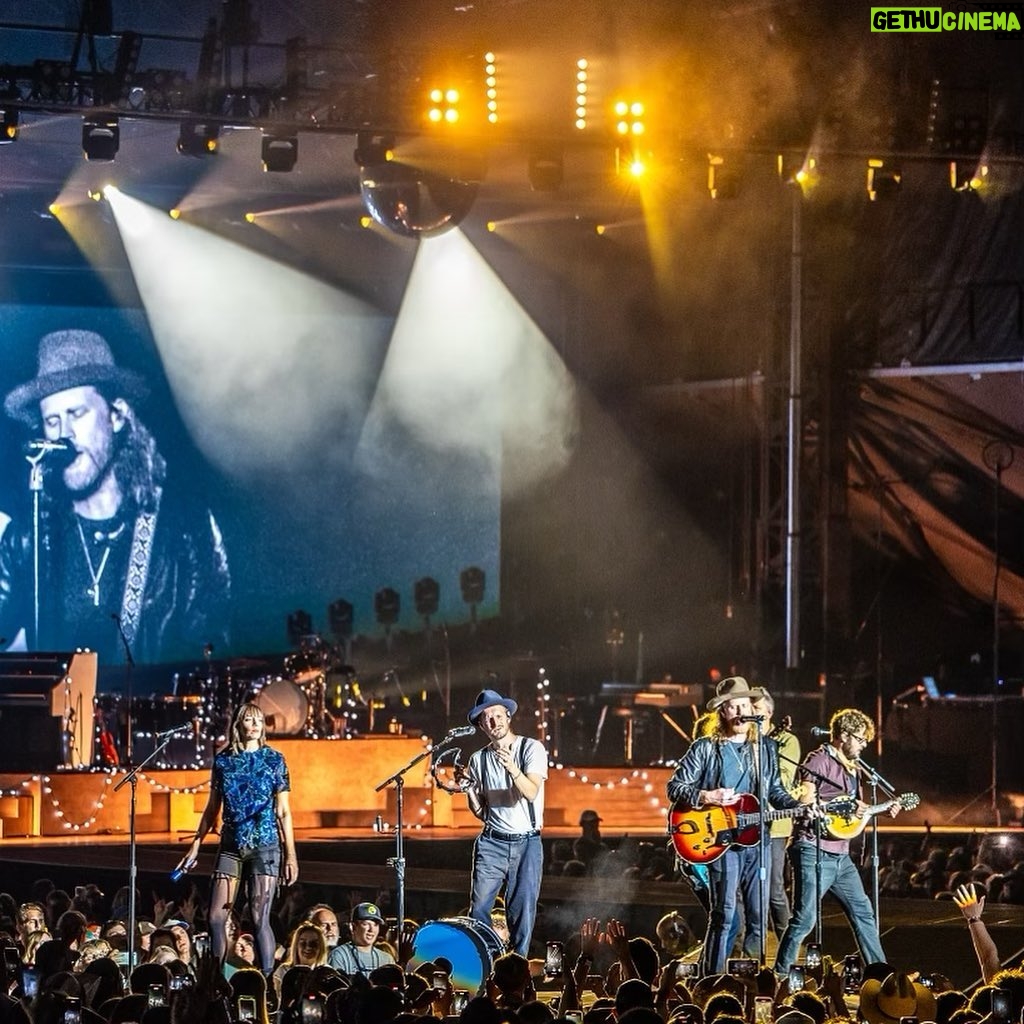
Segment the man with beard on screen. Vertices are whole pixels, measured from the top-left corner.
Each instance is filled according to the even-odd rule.
[[[32,430],[26,450],[29,461],[41,460],[41,472],[32,472],[40,490],[38,518],[29,500],[23,517],[17,510],[0,539],[0,636],[13,638],[24,628],[29,649],[48,650],[87,648],[97,652],[101,664],[122,663],[126,646],[136,662],[155,663],[186,655],[205,644],[226,647],[230,582],[227,558],[220,530],[211,512],[168,481],[167,464],[152,435],[134,409],[149,391],[141,375],[116,364],[106,339],[92,331],[73,329],[48,333],[39,341],[37,376],[11,390],[3,402],[6,414]]]

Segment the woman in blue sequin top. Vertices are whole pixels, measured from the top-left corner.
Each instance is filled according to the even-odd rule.
[[[222,961],[227,953],[227,922],[243,881],[246,885],[260,965],[267,975],[274,969],[275,939],[269,916],[279,880],[289,886],[299,877],[289,799],[289,774],[283,754],[267,745],[264,715],[260,706],[246,702],[238,710],[233,721],[230,744],[214,756],[210,795],[191,846],[178,866],[187,870],[195,864],[204,836],[215,827],[219,815],[221,819],[221,840],[213,875],[209,920],[213,951]]]

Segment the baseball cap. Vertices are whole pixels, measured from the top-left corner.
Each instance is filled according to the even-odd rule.
[[[351,922],[367,920],[375,921],[382,926],[384,922],[380,909],[376,904],[369,902],[358,903],[351,913]]]
[[[600,822],[603,820],[595,810],[587,809],[582,812],[580,816],[579,822],[581,825],[587,822]]]

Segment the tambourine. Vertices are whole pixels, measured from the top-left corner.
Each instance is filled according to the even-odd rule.
[[[437,753],[432,760],[430,772],[435,784],[446,792],[453,794],[467,791],[475,785],[471,779],[455,780],[454,775],[455,771],[464,767],[461,758],[462,750],[458,747],[451,747]],[[447,770],[445,762],[451,760],[450,770],[452,774],[450,781],[446,774]]]

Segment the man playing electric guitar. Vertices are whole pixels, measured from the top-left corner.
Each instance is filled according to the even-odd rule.
[[[875,732],[872,720],[860,710],[847,708],[835,712],[830,721],[830,740],[808,754],[798,774],[798,778],[815,780],[818,784],[818,799],[824,805],[838,796],[855,800],[858,820],[872,809],[861,801],[858,759]],[[829,835],[821,839],[821,897],[830,891],[841,906],[850,924],[865,965],[885,961],[873,908],[865,892],[862,880],[849,852],[849,839]],[[816,858],[815,822],[796,821],[790,848],[790,856],[793,869],[793,915],[779,946],[774,970],[778,976],[786,977],[803,941],[812,932],[817,914]],[[894,818],[899,811],[900,801],[894,801],[888,808]]]
[[[729,677],[719,682],[715,696],[707,703],[708,711],[718,711],[718,724],[712,735],[694,740],[667,785],[668,798],[683,813],[706,809],[712,818],[723,808],[735,808],[758,791],[758,776],[763,777],[763,792],[770,806],[782,809],[799,808],[802,802],[791,795],[781,783],[776,741],[765,739],[763,763],[758,764],[757,728],[752,722],[752,700],[762,697],[763,690],[751,687],[742,677]],[[725,849],[708,862],[711,907],[702,957],[704,974],[723,974],[730,951],[727,940],[738,897],[742,893],[746,915],[745,950],[748,956],[760,956],[765,917],[762,911],[760,876],[760,855],[757,843],[736,845],[740,840],[739,830],[724,836],[716,828],[715,837]],[[808,792],[805,799],[813,800],[813,794]]]

